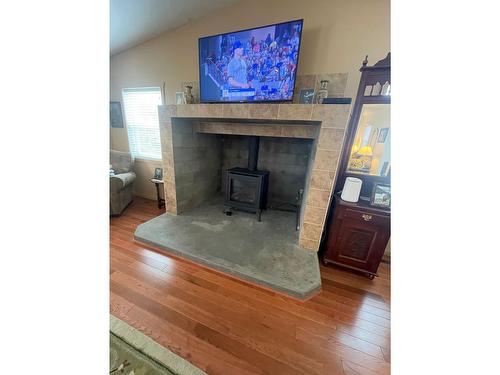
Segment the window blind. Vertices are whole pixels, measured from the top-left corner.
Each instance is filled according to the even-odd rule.
[[[157,106],[162,104],[161,93],[160,88],[124,88],[122,93],[127,129],[130,151],[134,158],[158,159],[162,159],[158,114]]]

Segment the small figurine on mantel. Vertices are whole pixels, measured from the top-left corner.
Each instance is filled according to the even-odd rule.
[[[186,104],[194,104],[194,97],[192,93],[192,86],[187,85],[186,87],[185,85],[185,96]]]

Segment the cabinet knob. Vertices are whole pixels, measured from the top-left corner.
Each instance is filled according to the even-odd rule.
[[[372,219],[372,215],[367,214],[363,214],[362,217],[365,221],[371,221]]]

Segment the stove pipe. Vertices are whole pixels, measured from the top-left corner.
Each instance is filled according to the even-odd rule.
[[[249,139],[249,143],[248,164],[248,169],[251,171],[256,171],[257,169],[258,159],[259,149],[260,137],[256,136],[250,136]]]

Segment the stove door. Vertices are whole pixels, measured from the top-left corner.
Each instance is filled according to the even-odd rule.
[[[226,198],[226,202],[236,207],[245,208],[249,208],[256,211],[260,206],[261,184],[261,178],[257,176],[247,176],[228,172]]]

